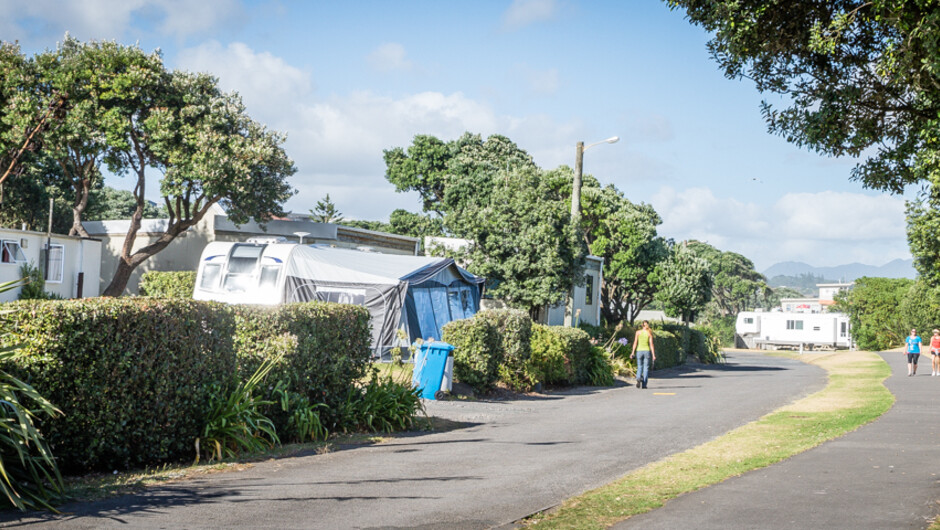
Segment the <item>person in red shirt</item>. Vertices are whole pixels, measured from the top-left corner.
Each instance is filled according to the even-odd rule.
[[[940,330],[934,328],[930,343],[930,351],[932,358],[932,376],[940,376]]]

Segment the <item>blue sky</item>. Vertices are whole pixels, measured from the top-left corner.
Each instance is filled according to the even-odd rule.
[[[658,1],[515,0],[462,2],[403,1],[305,2],[301,1],[175,0],[0,0],[0,40],[18,40],[28,54],[55,47],[67,31],[80,40],[115,40],[150,50],[160,48],[169,67],[213,73],[225,89],[241,94],[252,117],[290,135],[286,147],[299,168],[291,183],[298,191],[286,208],[304,213],[328,193],[346,217],[384,220],[395,207],[418,211],[417,195],[396,193],[384,178],[383,149],[408,145],[415,134],[432,134],[448,141],[465,132],[507,135],[546,168],[573,163],[575,143],[621,136],[620,143],[596,146],[585,153],[584,171],[618,187],[633,201],[651,203],[664,219],[659,234],[679,240],[695,238],[749,257],[760,271],[779,261],[796,260],[823,267],[858,261],[876,266],[909,255],[904,234],[904,199],[865,190],[848,178],[855,161],[820,157],[768,134],[758,108],[763,97],[750,82],[727,80],[706,53],[707,34]],[[113,176],[108,183],[118,188],[130,185]]]

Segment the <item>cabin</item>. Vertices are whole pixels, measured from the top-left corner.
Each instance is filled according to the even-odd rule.
[[[66,298],[96,297],[99,293],[99,278],[101,258],[101,244],[100,240],[72,236],[6,228],[0,228],[0,282],[8,282],[23,278],[22,268],[25,264],[45,271],[45,291]],[[0,303],[18,299],[21,287],[0,294]]]
[[[759,349],[847,349],[853,347],[849,318],[846,314],[828,311],[834,303],[835,294],[842,290],[851,289],[854,284],[848,283],[818,285],[820,292],[819,298],[795,298],[781,299],[779,308],[769,311],[758,310],[741,312],[736,316],[735,335],[735,346],[740,348]]]

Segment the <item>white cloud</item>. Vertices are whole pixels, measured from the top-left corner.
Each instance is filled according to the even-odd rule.
[[[899,198],[886,195],[874,196],[859,193],[831,192],[785,194],[769,208],[728,198],[718,198],[707,188],[696,188],[680,191],[664,186],[650,201],[663,219],[660,234],[677,240],[694,239],[705,241],[722,250],[737,252],[753,260],[760,271],[778,262],[790,260],[801,261],[817,266],[831,266],[855,262],[880,265],[894,259],[910,257],[905,234],[904,201]]]
[[[557,12],[557,3],[553,0],[514,0],[509,8],[503,13],[502,20],[504,29],[510,30],[517,29],[538,22],[552,19]]]
[[[383,43],[370,53],[367,59],[368,63],[376,70],[382,72],[409,71],[414,67],[411,61],[407,59],[405,50],[403,45],[391,42],[389,43]]]
[[[67,32],[82,40],[118,39],[135,29],[142,29],[148,22],[158,27],[161,34],[181,38],[211,29],[242,14],[241,6],[238,0],[201,0],[197,2],[185,0],[32,0],[0,2],[0,34],[6,40],[14,40],[47,42],[51,39],[59,39]]]

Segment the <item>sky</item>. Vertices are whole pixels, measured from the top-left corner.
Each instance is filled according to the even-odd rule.
[[[450,141],[465,132],[506,135],[547,169],[574,164],[575,145],[620,136],[620,142],[593,146],[584,154],[584,172],[620,189],[631,201],[651,204],[664,220],[658,234],[677,241],[696,239],[750,258],[761,271],[780,261],[802,261],[818,267],[858,262],[876,266],[910,256],[905,237],[904,198],[867,190],[849,179],[856,160],[820,156],[769,134],[760,112],[761,100],[781,101],[759,93],[750,81],[726,79],[706,50],[709,35],[658,0],[479,0],[471,2],[400,1],[84,0],[0,0],[0,41],[18,41],[28,55],[55,48],[67,32],[80,40],[113,40],[149,51],[160,49],[169,68],[212,73],[225,90],[240,93],[251,117],[289,135],[285,147],[298,169],[290,182],[297,192],[285,205],[287,210],[306,213],[327,194],[347,219],[386,220],[393,209],[421,210],[417,193],[398,193],[384,177],[383,149],[408,146],[416,134],[428,134]],[[127,190],[132,183],[111,175],[106,184]]]

